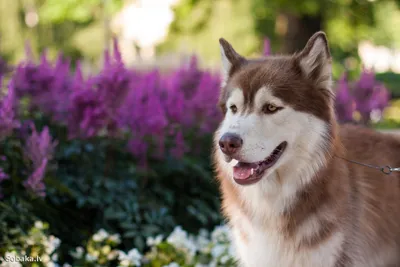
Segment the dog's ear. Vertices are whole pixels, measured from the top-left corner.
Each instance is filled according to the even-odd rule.
[[[224,39],[225,38],[220,38],[219,40],[222,64],[222,72],[223,76],[222,85],[224,86],[226,83],[229,77],[234,71],[234,70],[238,69],[243,62],[245,62],[245,58],[238,54],[234,49],[231,44]]]
[[[327,38],[324,32],[321,31],[314,34],[308,41],[304,49],[298,56],[300,66],[304,74],[315,83],[318,87],[327,89],[332,91],[332,74],[331,57]]]

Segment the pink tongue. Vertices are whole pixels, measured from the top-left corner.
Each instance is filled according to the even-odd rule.
[[[237,179],[244,180],[249,178],[252,174],[251,170],[257,167],[257,164],[243,163],[239,162],[233,169],[233,175],[235,179]]]

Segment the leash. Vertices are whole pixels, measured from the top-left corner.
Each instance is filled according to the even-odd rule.
[[[336,157],[352,163],[354,163],[363,166],[376,169],[387,175],[389,175],[393,172],[400,172],[400,167],[398,168],[393,168],[388,165],[386,166],[379,166],[368,164],[362,163],[355,161],[351,160],[341,157],[335,155]]]

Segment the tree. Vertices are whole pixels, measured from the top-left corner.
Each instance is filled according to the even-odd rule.
[[[24,57],[24,47],[26,40],[30,43],[35,53],[47,48],[51,56],[61,51],[70,57],[73,61],[82,57],[84,52],[90,51],[91,55],[85,54],[87,58],[100,56],[106,44],[108,45],[111,37],[110,30],[107,26],[109,18],[122,7],[124,0],[17,0],[15,1],[0,1],[0,35],[2,38],[0,45],[0,52],[4,54],[13,55],[13,61],[17,61]],[[29,16],[37,18],[34,23],[29,24]],[[87,51],[81,51],[88,47]]]
[[[188,44],[192,40],[196,40],[195,48],[206,45],[211,39],[215,40],[220,36],[231,35],[234,43],[239,45],[246,41],[245,49],[238,48],[245,54],[251,54],[260,50],[260,41],[256,41],[253,45],[248,44],[249,40],[261,40],[265,35],[272,39],[273,50],[286,53],[292,53],[301,49],[312,34],[319,30],[323,30],[327,32],[332,49],[336,53],[342,58],[356,54],[358,41],[367,38],[390,46],[400,45],[399,38],[392,34],[395,27],[386,21],[395,22],[398,15],[399,0],[304,0],[300,1],[286,0],[222,0],[218,1],[208,0],[182,0],[175,10],[175,20],[171,26],[168,38],[163,48],[167,46],[172,47],[179,44],[183,38]],[[242,23],[245,18],[249,20],[246,24]],[[217,56],[218,52],[216,48],[213,55]],[[221,12],[222,6],[226,10]],[[202,53],[203,49],[196,50]],[[233,10],[238,10],[234,14]],[[202,37],[205,41],[201,41]]]

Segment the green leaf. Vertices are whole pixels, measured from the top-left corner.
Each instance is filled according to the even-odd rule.
[[[133,230],[129,231],[128,231],[123,234],[124,238],[133,238],[137,236],[138,236],[138,232]]]

